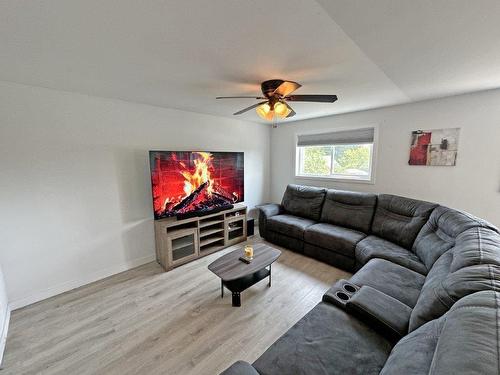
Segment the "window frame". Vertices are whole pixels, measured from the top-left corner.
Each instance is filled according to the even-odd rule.
[[[377,153],[378,137],[378,126],[371,126],[374,130],[374,136],[373,143],[352,143],[352,145],[364,145],[368,144],[371,145],[371,161],[369,167],[369,178],[363,178],[359,176],[351,175],[332,174],[328,175],[315,175],[301,174],[300,171],[301,154],[300,149],[308,146],[298,146],[298,135],[330,133],[333,131],[340,131],[362,129],[368,126],[362,126],[364,127],[348,128],[337,128],[333,130],[331,129],[313,132],[295,134],[294,152],[295,154],[295,178],[302,180],[319,180],[336,182],[351,183],[375,184],[375,177]],[[331,145],[325,145],[331,147],[346,145],[344,144],[339,144],[337,145],[333,144]]]

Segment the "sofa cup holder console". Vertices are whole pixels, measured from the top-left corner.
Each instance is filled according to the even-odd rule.
[[[334,303],[343,308],[345,308],[347,304],[355,293],[360,289],[360,287],[347,281],[348,280],[340,279],[335,285],[328,293],[333,300]]]
[[[340,291],[335,293],[336,297],[343,301],[348,301],[350,298],[350,296],[343,292]]]

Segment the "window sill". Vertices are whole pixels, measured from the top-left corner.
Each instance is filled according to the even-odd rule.
[[[344,183],[354,183],[369,184],[373,185],[375,182],[373,178],[369,180],[360,179],[347,177],[347,178],[332,177],[318,176],[313,176],[295,175],[295,179],[305,180],[328,181]]]

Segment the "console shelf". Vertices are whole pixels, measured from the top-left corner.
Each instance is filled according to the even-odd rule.
[[[213,243],[216,242],[225,240],[223,236],[219,236],[217,237],[210,237],[200,241],[200,248]]]
[[[198,258],[221,250],[236,243],[247,240],[247,207],[242,204],[235,204],[232,209],[227,210],[204,216],[178,220],[174,218],[168,218],[155,221],[156,258],[163,268],[167,271]]]
[[[198,226],[201,228],[208,227],[213,225],[220,224],[224,223],[224,219],[220,220],[214,220],[200,221],[200,225]]]
[[[201,229],[200,232],[200,239],[203,237],[209,236],[216,233],[224,232],[224,228],[213,228],[215,229],[210,229],[202,231]]]

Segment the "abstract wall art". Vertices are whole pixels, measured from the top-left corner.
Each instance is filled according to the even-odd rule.
[[[419,130],[412,132],[410,152],[409,165],[440,166],[455,166],[456,164],[458,146],[459,128],[449,128],[445,129]]]

